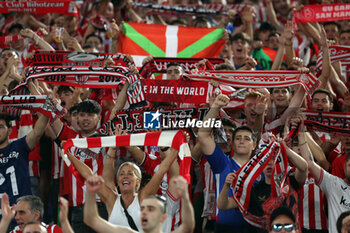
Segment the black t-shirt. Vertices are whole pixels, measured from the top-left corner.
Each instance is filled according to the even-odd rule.
[[[262,208],[263,205],[268,199],[271,195],[271,185],[265,183],[265,179],[261,181],[254,184],[251,190],[249,206],[248,210],[251,214],[262,217],[264,215],[263,206]],[[287,179],[289,178],[290,185],[291,185],[294,190],[298,190],[299,186],[294,176],[294,172],[288,174]],[[266,233],[269,231],[262,229],[257,229],[257,233]]]

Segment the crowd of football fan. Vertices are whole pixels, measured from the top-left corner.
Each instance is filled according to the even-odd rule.
[[[107,0],[97,1],[82,0],[74,2],[82,14],[78,17],[48,13],[43,15],[24,13],[2,14],[0,20],[1,36],[12,35],[21,35],[23,39],[15,40],[0,49],[0,85],[1,95],[7,95],[24,79],[27,66],[26,61],[38,50],[51,51],[58,50],[107,53],[118,53],[118,42],[122,21],[207,28],[225,27],[226,31],[223,36],[226,43],[219,56],[225,59],[225,63],[216,68],[223,70],[295,70],[314,73],[323,84],[309,98],[301,84],[285,88],[261,89],[249,89],[245,95],[243,108],[236,109],[228,108],[231,99],[226,95],[215,92],[210,97],[209,103],[202,103],[209,108],[204,120],[221,117],[225,141],[220,140],[217,129],[199,128],[183,133],[191,148],[192,165],[190,186],[179,174],[178,150],[167,147],[127,147],[83,149],[72,147],[67,153],[68,159],[80,175],[74,173],[62,159],[61,145],[70,138],[85,138],[99,136],[96,130],[103,123],[112,119],[117,111],[130,108],[127,98],[128,83],[111,90],[102,90],[52,85],[31,80],[27,84],[28,94],[37,95],[48,95],[55,101],[68,110],[67,114],[53,121],[43,114],[29,110],[13,111],[5,105],[1,105],[0,128],[0,177],[1,211],[0,232],[152,232],[237,232],[241,233],[268,232],[320,232],[341,233],[350,232],[350,138],[343,135],[314,131],[306,127],[300,110],[305,109],[324,112],[350,112],[350,66],[330,62],[329,45],[350,46],[350,20],[322,23],[292,23],[292,12],[310,4],[335,4],[332,0],[289,2],[289,0],[214,1],[206,0],[200,1],[170,0],[159,3],[164,5],[189,4],[246,4],[245,9],[241,13],[231,9],[224,15],[202,15],[150,14],[146,8],[134,7],[132,0],[111,1]],[[266,165],[262,173],[252,186],[248,200],[248,214],[267,220],[265,227],[259,228],[247,222],[236,201],[232,184],[237,178],[236,172],[257,152],[266,145],[266,141],[274,140],[284,145],[289,163],[288,172],[285,180],[295,201],[285,201],[277,206],[266,205],[270,200],[274,166],[273,159]],[[187,78],[180,64],[170,63],[165,78],[177,80]],[[148,103],[148,107],[158,108],[183,107],[189,106],[181,103]],[[268,131],[264,125],[278,119],[284,124],[279,131]],[[19,119],[26,115],[31,119],[26,132],[22,134]],[[298,128],[298,133],[291,143],[286,143],[286,133]],[[316,61],[319,52],[323,52],[322,68],[317,74]],[[133,134],[118,127],[113,135]],[[225,85],[215,82],[210,82],[217,90]],[[107,22],[108,31],[95,26]],[[144,63],[153,58],[146,57]],[[136,73],[135,67],[128,67]],[[343,0],[336,3],[347,3]]]

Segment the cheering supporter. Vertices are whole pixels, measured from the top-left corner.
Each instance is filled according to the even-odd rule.
[[[56,225],[47,225],[42,222],[40,222],[43,217],[44,207],[39,197],[33,196],[31,195],[23,196],[17,199],[16,205],[11,209],[8,195],[5,192],[2,197],[1,202],[2,218],[0,224],[0,231],[5,233],[12,219],[14,216],[17,223],[17,226],[10,233],[18,233],[26,232],[25,227],[28,230],[27,224],[28,225],[33,221],[37,221],[43,228],[47,230],[48,233],[62,233],[62,229]]]
[[[271,194],[271,176],[273,171],[274,161],[271,159],[263,170],[265,179],[256,183],[252,188],[250,194],[249,204],[248,211],[253,215],[262,217],[264,214],[263,205],[269,198]],[[307,164],[305,160],[288,147],[286,145],[284,141],[280,139],[280,142],[284,144],[287,151],[287,157],[290,163],[295,166],[296,170],[288,174],[286,183],[289,183],[292,188],[296,191],[298,190],[300,185],[301,185],[305,182],[307,171]],[[228,197],[228,193],[233,181],[237,178],[237,175],[233,173],[229,173],[225,179],[225,183],[220,193],[218,200],[218,208],[222,210],[226,210],[231,209],[239,207],[233,197]],[[264,229],[258,229],[257,232],[268,232]],[[294,206],[288,206],[292,208]]]
[[[297,231],[295,223],[296,223],[296,218],[292,211],[288,208],[283,206],[277,208],[271,213],[270,218],[270,223],[269,225],[270,229],[270,233],[279,232],[287,232],[296,233]]]
[[[172,149],[161,148],[161,154],[165,157],[153,175],[151,180],[140,191],[141,171],[134,163],[126,162],[121,164],[117,172],[117,186],[120,188],[118,192],[114,182],[114,169],[115,149],[111,148],[108,152],[103,172],[106,182],[102,189],[97,192],[98,194],[106,204],[109,217],[109,222],[117,225],[128,226],[135,230],[141,230],[141,224],[139,221],[140,211],[139,207],[145,197],[156,193],[163,179],[165,173],[175,164],[174,160],[177,153]],[[164,222],[162,228],[164,232],[170,232],[174,215],[179,212],[179,202],[177,201],[178,197],[174,190],[174,186],[169,184],[165,194],[168,207],[167,212],[167,218]],[[68,152],[69,157],[82,176],[87,179],[93,175],[92,170],[82,163]],[[139,163],[142,158],[143,154],[138,147],[127,147],[128,149]],[[172,173],[172,177],[179,174],[178,170]],[[120,194],[115,195],[115,192]]]
[[[267,144],[270,138],[281,136],[284,127],[291,117],[293,128],[287,138],[287,145],[308,160],[310,170],[305,181],[290,189],[298,193],[298,205],[293,205],[294,218],[285,212],[283,221],[266,220],[263,231],[278,232],[335,232],[335,219],[349,207],[347,168],[350,144],[349,115],[350,110],[349,33],[350,25],[349,4],[344,1],[308,0],[301,2],[285,0],[250,1],[192,0],[163,0],[159,1],[127,0],[63,0],[48,1],[0,2],[0,110],[15,119],[9,125],[6,118],[2,127],[4,152],[0,151],[0,159],[3,163],[0,174],[0,196],[7,192],[11,206],[20,195],[40,195],[45,208],[45,216],[40,220],[46,223],[57,223],[59,217],[64,232],[95,232],[83,222],[83,205],[87,198],[99,206],[99,216],[127,227],[131,224],[120,202],[124,200],[126,208],[138,204],[138,208],[130,214],[137,224],[137,230],[149,232],[162,229],[164,233],[183,228],[181,224],[186,213],[181,212],[181,205],[187,204],[190,196],[196,208],[196,232],[257,232],[247,223],[262,226],[245,214],[248,207],[240,202],[240,186],[230,188],[226,198],[237,200],[240,210],[218,211],[216,201],[227,177],[241,177],[243,168],[248,175],[253,168],[266,173],[264,178],[245,179],[251,186],[265,186],[264,190],[248,189],[252,200],[263,202],[271,192],[271,199],[281,200],[271,185],[278,182],[278,175],[272,176],[271,162],[265,162],[264,148],[276,150],[284,156],[281,144]],[[155,126],[160,131],[184,129],[192,133],[190,144],[193,160],[197,162],[190,174],[184,172],[184,164],[190,168],[189,155],[181,152],[168,156],[176,142],[169,147],[152,145],[158,138],[146,133],[138,147],[127,145],[106,147],[105,143],[122,129],[128,131],[123,140],[118,137],[117,144],[128,137],[133,146],[137,137]],[[185,196],[169,180],[179,174],[184,175],[190,185]],[[82,178],[89,179],[93,174],[102,188],[94,200]],[[151,201],[157,216],[142,218],[141,203]],[[163,203],[146,197],[157,192],[167,198],[167,218],[163,213]],[[70,162],[62,151],[71,141],[79,139],[88,141],[86,149],[74,144],[67,152]],[[28,231],[21,221],[21,232],[46,231],[36,222],[28,222]],[[279,205],[268,202],[264,207],[256,207],[258,214],[268,209],[268,214]],[[294,113],[304,116],[305,129],[296,130],[298,124]],[[131,182],[120,181],[126,170],[130,170]],[[102,143],[93,148],[89,141],[100,137]],[[201,222],[206,218],[213,227],[202,229]],[[217,120],[222,126],[204,124],[207,119]],[[277,187],[277,193],[286,193],[286,187],[281,185]],[[102,186],[95,175],[102,175],[104,182]],[[104,231],[127,228],[97,228]],[[64,196],[68,200],[58,204],[60,196]],[[160,144],[171,139],[159,137]],[[7,207],[8,221],[13,214]],[[310,161],[309,153],[315,158],[316,163]],[[16,147],[16,151],[8,151],[11,145]],[[35,148],[34,152],[28,156],[29,149]],[[142,183],[139,193],[135,187]],[[329,212],[327,221],[325,212],[327,208]],[[106,224],[97,217],[99,224]]]
[[[103,178],[91,176],[87,181],[87,193],[88,191],[87,200],[84,209],[84,221],[94,229],[99,232],[114,232],[118,231],[123,232],[140,232],[125,227],[112,224],[107,222],[97,215],[98,214],[95,202],[95,198],[97,191],[103,187]],[[141,213],[139,216],[143,232],[148,233],[154,232],[157,233],[161,233],[162,224],[166,218],[166,208],[168,208],[164,199],[160,196],[152,195],[145,198],[140,205]],[[186,180],[183,178],[178,176],[173,178],[170,182],[176,192],[176,196],[181,197],[182,213],[182,224],[172,233],[181,233],[192,232],[194,227],[193,207],[192,206],[189,198]]]
[[[80,129],[79,131],[70,127],[59,120],[55,122],[55,125],[52,125],[56,136],[59,141],[67,140],[71,138],[75,138],[92,137],[96,134],[96,130],[99,123],[101,111],[101,106],[96,101],[90,100],[86,100],[77,104],[77,110],[78,114],[77,119],[77,123]],[[69,202],[71,215],[70,219],[72,227],[76,232],[83,231],[89,231],[89,229],[81,220],[83,217],[83,205],[85,197],[84,188],[75,177],[66,165],[64,165],[64,174],[61,180],[61,189],[60,191],[61,195],[67,195]],[[102,174],[103,166],[103,161],[106,153],[104,148],[91,149],[85,150],[72,147],[71,153],[91,168],[94,174]],[[107,219],[107,212],[104,203],[100,202],[98,203],[101,214]]]
[[[300,149],[301,154],[305,159],[308,163],[309,168],[316,181],[316,184],[320,187],[322,191],[325,195],[327,199],[328,205],[328,228],[330,232],[337,232],[336,221],[337,217],[343,212],[350,209],[349,208],[348,202],[350,198],[348,190],[350,188],[349,184],[350,180],[350,157],[349,153],[346,157],[346,161],[344,165],[344,169],[345,177],[344,179],[334,176],[330,174],[318,165],[315,161],[310,151],[309,147],[305,138],[304,128],[304,124],[301,122],[301,129],[299,133],[299,137]]]
[[[210,165],[211,169],[213,172],[215,179],[214,179],[216,187],[215,195],[218,198],[220,190],[223,188],[225,179],[227,174],[233,171],[237,171],[244,164],[248,161],[255,147],[255,141],[252,130],[248,127],[242,126],[234,131],[232,136],[234,153],[233,158],[228,158],[223,152],[219,145],[223,148],[230,146],[227,143],[217,144],[212,137],[210,128],[200,128],[198,132],[198,139],[202,152]],[[215,232],[249,232],[254,231],[244,220],[239,211],[235,210],[229,211],[217,211],[217,223],[215,227]],[[218,95],[215,100],[205,118],[204,121],[208,119],[215,119],[218,115],[219,111],[223,106],[227,105],[229,100],[227,96],[223,95]],[[262,104],[262,112],[260,111],[256,114],[262,114],[265,108],[265,104]],[[228,195],[232,196],[232,192]]]

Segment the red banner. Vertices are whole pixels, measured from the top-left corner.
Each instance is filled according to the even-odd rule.
[[[51,2],[45,1],[10,1],[0,2],[0,13],[6,13],[19,12],[35,14],[41,14],[54,13],[68,15],[78,16],[77,8],[76,7],[74,1],[66,0],[61,0],[57,1],[49,1]]]
[[[295,22],[299,23],[316,22],[323,22],[332,21],[349,20],[350,18],[350,3],[346,3],[348,4],[328,4],[318,5],[320,4],[310,5],[304,6],[300,11],[296,11],[294,12],[294,16]]]
[[[153,102],[168,102],[183,103],[202,104],[207,102],[207,96],[209,84],[208,82],[202,81],[180,80],[162,80],[146,79],[141,80],[146,100]]]

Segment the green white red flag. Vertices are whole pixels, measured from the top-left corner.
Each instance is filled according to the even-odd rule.
[[[214,29],[189,27],[160,25],[137,23],[123,23],[123,33],[120,34],[120,38],[118,51],[125,54],[129,54],[133,56],[135,63],[138,67],[142,67],[142,61],[146,56],[165,57],[182,57],[205,58],[214,58],[219,55],[225,43],[226,42],[222,39],[224,28],[218,28]]]

